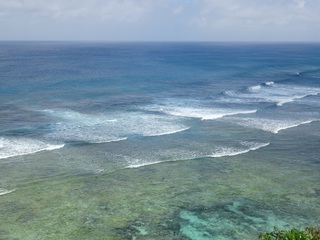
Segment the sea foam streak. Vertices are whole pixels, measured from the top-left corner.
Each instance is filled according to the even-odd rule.
[[[200,149],[199,152],[188,155],[190,156],[185,156],[181,155],[180,157],[171,157],[166,160],[160,161],[155,161],[151,162],[147,160],[139,159],[132,159],[129,163],[129,165],[125,168],[136,168],[157,164],[167,162],[183,161],[184,160],[199,158],[204,157],[212,157],[216,158],[230,156],[234,156],[257,150],[264,147],[268,146],[270,143],[263,143],[253,142],[243,141],[245,142],[240,142],[237,147],[214,147],[213,152],[213,154],[209,154],[209,155],[201,153]]]
[[[158,164],[163,162],[167,162],[165,161],[156,161],[154,162],[137,163],[133,163],[126,167],[127,168],[138,168],[151,165]]]
[[[272,81],[268,82],[266,82],[265,85],[269,86],[273,86],[274,84],[274,82]]]
[[[202,120],[212,120],[220,118],[227,116],[242,114],[246,114],[255,113],[257,110],[232,109],[224,108],[219,108],[211,107],[213,108],[199,106],[195,107],[178,106],[170,105],[163,106],[161,105],[153,105],[155,106],[150,106],[146,108],[147,110],[156,111],[162,112],[169,115],[180,117],[194,118],[198,118]]]
[[[230,156],[234,156],[246,153],[252,151],[260,149],[260,148],[268,146],[271,143],[265,143],[247,142],[243,142],[241,143],[242,147],[236,148],[238,147],[222,147],[217,149],[210,157],[218,158],[221,157]]]
[[[8,190],[0,188],[0,196],[3,195],[5,195],[11,193],[15,191],[15,189],[11,190]]]
[[[5,138],[1,137],[0,140],[0,159],[2,159],[16,156],[32,154],[37,152],[44,151],[49,151],[59,149],[65,146],[63,145],[65,144],[53,144],[45,142],[39,140],[24,138]]]
[[[236,102],[241,103],[241,101],[247,103],[252,102],[250,103],[261,102],[271,102],[276,103],[279,107],[286,103],[292,102],[299,99],[309,96],[316,95],[320,93],[320,88],[305,87],[301,86],[293,85],[280,84],[272,82],[267,82],[257,86],[249,87],[244,91],[228,91],[224,92],[225,98],[221,101],[230,102]]]
[[[257,111],[255,110],[245,110],[225,109],[218,109],[202,108],[202,109],[183,107],[173,107],[171,108],[167,108],[163,109],[163,113],[164,112],[171,115],[184,117],[199,118],[202,120],[212,120],[232,115],[243,114],[255,113]]]
[[[234,123],[247,127],[249,127],[263,130],[264,131],[275,133],[275,134],[282,130],[283,130],[296,127],[301,125],[310,123],[315,121],[319,121],[318,119],[308,120],[281,120],[277,119],[257,118],[230,118]]]
[[[261,85],[258,85],[250,87],[249,86],[248,90],[254,92],[260,90],[261,90],[262,86]]]
[[[190,127],[178,122],[177,118],[161,116],[154,114],[148,114],[141,112],[114,112],[107,115],[101,115],[85,114],[69,110],[51,111],[45,111],[61,120],[57,123],[52,125],[52,132],[47,135],[47,137],[57,140],[70,141],[82,141],[94,143],[98,143],[118,141],[125,140],[129,137],[136,135],[143,136],[155,136],[171,134],[186,130]]]

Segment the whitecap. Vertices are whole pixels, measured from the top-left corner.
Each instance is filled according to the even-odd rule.
[[[138,168],[151,165],[158,164],[163,162],[165,161],[157,161],[153,162],[149,162],[137,163],[133,163],[126,167],[127,168],[132,168],[130,169],[134,168]]]
[[[266,82],[265,85],[269,86],[273,86],[275,83],[272,81],[268,82]]]
[[[318,119],[308,120],[288,120],[278,119],[258,118],[230,118],[232,122],[237,123],[235,124],[241,125],[247,127],[258,129],[276,134],[280,131],[291,128],[297,127],[304,124],[308,124],[315,121],[319,121]]]
[[[285,104],[286,103],[294,102],[294,101],[305,98],[306,97],[319,95],[317,94],[320,93],[320,88],[318,93],[318,91],[314,92],[310,92],[305,94],[301,92],[299,93],[294,94],[292,97],[278,97],[277,104],[275,105],[280,106],[281,106]]]
[[[5,195],[11,193],[15,191],[15,189],[11,190],[8,190],[0,188],[0,196],[3,195]]]
[[[293,102],[300,99],[310,96],[316,95],[320,93],[320,88],[307,87],[295,85],[277,84],[273,82],[269,82],[265,83],[266,86],[261,85],[257,86],[249,87],[247,91],[226,91],[224,97],[220,99],[220,102],[248,103],[263,102],[267,102],[274,103],[278,106],[281,106],[287,103]]]
[[[0,140],[0,159],[1,159],[18,156],[31,154],[36,153],[42,151],[50,151],[62,148],[64,147],[64,144],[54,144],[34,139],[24,138],[7,138],[1,137]]]
[[[251,92],[254,92],[260,90],[261,90],[262,86],[261,88],[261,85],[258,85],[250,87],[247,89]]]
[[[155,151],[153,154],[154,156],[158,156],[154,161],[150,161],[149,159],[135,158],[128,160],[128,164],[125,168],[138,168],[156,164],[167,162],[173,162],[204,157],[212,157],[216,158],[228,156],[234,156],[242,154],[262,148],[267,146],[271,143],[262,143],[245,141],[237,143],[237,147],[229,147],[225,146],[219,147],[216,146],[211,149],[212,154],[209,153],[205,154],[204,152],[210,150],[199,149],[199,152],[188,152],[188,150],[185,150],[185,153],[180,153],[176,156],[170,154],[165,160],[159,161],[159,157],[163,158],[165,155],[158,155]]]
[[[254,151],[267,146],[271,143],[266,143],[248,142],[242,142],[241,145],[243,146],[239,147],[221,147],[215,150],[214,152],[210,157],[218,158],[221,157],[230,156],[234,156],[250,152],[250,151]]]
[[[187,130],[190,127],[179,122],[177,118],[170,117],[154,114],[134,111],[126,112],[113,112],[108,114],[97,114],[99,115],[81,113],[69,110],[55,111],[50,110],[50,114],[54,115],[60,119],[60,121],[52,125],[52,133],[47,134],[47,138],[59,141],[81,141],[93,143],[101,143],[118,141],[122,141],[134,136],[156,136],[172,134]]]
[[[146,110],[155,111],[159,111],[169,115],[180,117],[195,118],[197,118],[203,120],[212,120],[222,118],[226,116],[236,115],[241,114],[246,114],[255,113],[257,110],[232,109],[224,108],[210,108],[197,106],[197,107],[176,106],[172,105],[163,106],[161,105],[154,105],[146,108],[145,107]]]
[[[148,133],[151,135],[148,135],[147,133],[143,135],[145,136],[160,136],[173,134],[185,131],[191,128],[189,127],[185,127],[184,129],[181,125],[181,128],[177,129],[172,129],[168,128],[167,130],[153,131],[152,133]]]

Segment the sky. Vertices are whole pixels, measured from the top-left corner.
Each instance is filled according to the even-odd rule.
[[[37,40],[60,41],[263,41],[304,41],[320,42],[320,0],[0,0],[0,40]]]

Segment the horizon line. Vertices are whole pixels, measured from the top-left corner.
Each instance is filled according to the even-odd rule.
[[[49,42],[54,43],[237,43],[264,44],[279,44],[283,43],[288,44],[308,44],[306,43],[320,44],[320,41],[305,41],[307,40],[302,41],[292,40],[293,41],[288,40],[284,41],[285,40],[272,40],[268,41],[254,40],[0,40],[1,43],[6,42],[34,42],[34,43],[38,42],[49,43]]]

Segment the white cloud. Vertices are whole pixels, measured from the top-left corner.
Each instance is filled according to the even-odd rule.
[[[294,34],[297,38],[320,40],[320,16],[319,12],[320,6],[320,0],[191,0],[0,0],[0,26],[2,30],[0,39],[69,39],[128,40],[203,40],[266,39],[266,36],[281,34],[281,39],[291,39]]]
[[[0,0],[0,12],[4,16],[13,16],[19,13],[26,15],[31,18],[36,18],[61,19],[59,20],[68,19],[87,18],[91,20],[102,20],[126,22],[133,22],[138,20],[146,14],[152,6],[151,1],[145,0],[110,0],[106,1],[102,0],[67,0],[69,1],[61,0],[52,0],[48,1],[40,0]]]
[[[315,22],[320,22],[320,16],[318,12],[320,8],[320,1],[316,0],[267,0],[263,1],[251,0],[203,0],[200,11],[191,19],[190,24],[194,26],[205,27],[213,27],[217,28],[222,27],[238,27],[238,26],[250,28],[270,26],[279,26]]]

